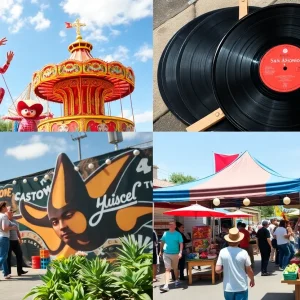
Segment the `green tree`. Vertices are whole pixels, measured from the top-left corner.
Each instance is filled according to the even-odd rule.
[[[3,132],[12,131],[12,122],[10,121],[5,121],[0,119],[0,132]]]
[[[265,218],[267,217],[271,217],[275,215],[274,208],[274,206],[259,206],[261,207],[257,207],[261,212],[261,216]]]
[[[195,178],[189,175],[185,175],[181,173],[172,173],[170,176],[169,181],[175,184],[181,184],[191,182],[197,180],[197,178]]]

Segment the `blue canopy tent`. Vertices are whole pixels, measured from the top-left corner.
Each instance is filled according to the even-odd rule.
[[[176,203],[183,205],[183,202],[200,202],[200,204],[209,207],[213,207],[212,200],[217,197],[221,200],[220,207],[231,207],[229,206],[239,207],[243,206],[243,198],[249,198],[251,206],[283,205],[283,199],[287,194],[291,200],[291,204],[299,204],[300,178],[289,178],[281,175],[254,158],[247,152],[245,152],[228,166],[219,172],[196,181],[188,183],[165,188],[155,189],[153,192],[153,199],[157,207],[166,207],[164,203]]]

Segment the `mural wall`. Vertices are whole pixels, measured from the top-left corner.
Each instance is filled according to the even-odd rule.
[[[23,242],[22,248],[25,261],[29,265],[33,255],[38,255],[39,249],[44,248],[49,249],[52,256],[68,256],[80,251],[86,251],[91,256],[98,256],[102,258],[114,258],[120,242],[119,238],[132,233],[140,243],[149,245],[149,250],[151,249],[152,229],[152,148],[139,149],[139,155],[134,155],[134,149],[128,149],[107,154],[82,161],[73,165],[66,154],[59,154],[55,169],[27,176],[12,181],[0,183],[0,201],[7,201],[16,211],[16,218],[19,223]],[[92,171],[88,166],[92,163],[94,167]],[[105,164],[108,157],[112,163]]]

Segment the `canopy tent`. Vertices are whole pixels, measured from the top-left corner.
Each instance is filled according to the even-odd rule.
[[[198,204],[193,204],[193,205],[186,207],[181,208],[169,211],[164,212],[164,214],[169,215],[177,216],[190,217],[196,217],[194,218],[201,217],[222,217],[226,216],[226,214],[218,211],[209,209]]]
[[[228,207],[230,206],[241,207],[244,198],[249,198],[251,202],[250,206],[267,205],[283,205],[282,200],[287,194],[292,199],[291,204],[299,204],[300,178],[295,179],[282,176],[270,168],[254,158],[247,152],[245,152],[227,167],[217,173],[193,182],[188,183],[165,188],[157,189],[153,191],[153,198],[154,202],[201,202],[201,204],[209,207],[213,207],[212,200],[217,197],[221,200],[220,207]]]
[[[244,212],[240,210],[236,210],[238,211],[230,212],[229,212],[224,216],[221,218],[248,218],[252,217],[252,215]]]

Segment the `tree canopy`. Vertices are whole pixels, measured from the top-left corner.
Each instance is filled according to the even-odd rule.
[[[195,178],[189,175],[185,175],[181,173],[172,173],[170,176],[169,181],[175,184],[181,184],[191,182],[197,180],[197,178]]]
[[[5,132],[12,131],[12,122],[10,121],[5,121],[0,119],[0,132]]]

